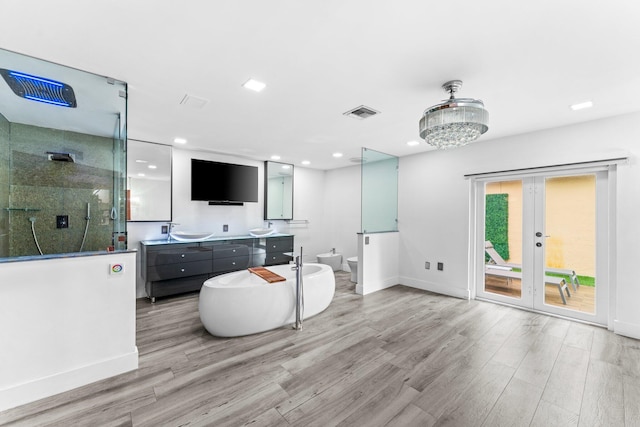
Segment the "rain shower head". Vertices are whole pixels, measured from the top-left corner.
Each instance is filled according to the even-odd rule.
[[[55,161],[68,162],[75,163],[75,155],[70,153],[54,152],[49,151],[45,153],[48,155],[48,160]]]
[[[0,69],[0,73],[8,85],[16,95],[26,99],[32,100],[54,105],[73,108],[77,106],[75,95],[72,87],[66,84],[45,78],[5,69]]]

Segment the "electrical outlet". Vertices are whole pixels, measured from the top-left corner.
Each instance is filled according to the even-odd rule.
[[[437,265],[437,270],[442,271],[443,271],[444,267],[444,264],[442,262],[438,262]]]
[[[228,232],[229,228],[227,224],[224,224],[223,227],[223,232]]]
[[[430,262],[426,261],[425,264],[425,269],[428,269],[426,270],[430,269]]]
[[[168,227],[167,225],[163,225],[162,227],[161,225],[161,234],[168,234]]]

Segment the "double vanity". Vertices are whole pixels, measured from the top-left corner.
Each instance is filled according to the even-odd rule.
[[[153,303],[157,297],[161,297],[200,290],[204,281],[218,275],[257,266],[267,266],[288,263],[292,258],[284,253],[293,252],[293,235],[276,233],[266,236],[255,237],[250,235],[229,237],[209,237],[202,239],[161,240],[141,241],[141,271],[147,295]]]

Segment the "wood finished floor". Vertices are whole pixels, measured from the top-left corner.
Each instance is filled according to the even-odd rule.
[[[398,286],[363,297],[356,295],[348,273],[337,273],[337,293],[328,310],[305,322],[302,332],[287,327],[257,335],[232,339],[214,338],[205,332],[199,320],[196,294],[161,300],[154,305],[140,299],[137,308],[137,344],[141,356],[138,370],[0,413],[0,425],[116,426],[442,426],[640,426],[640,341],[619,336],[600,328],[484,302],[460,300],[410,288]]]

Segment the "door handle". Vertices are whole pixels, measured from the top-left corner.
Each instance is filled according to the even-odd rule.
[[[538,242],[536,243],[536,247],[542,247],[542,243]]]

